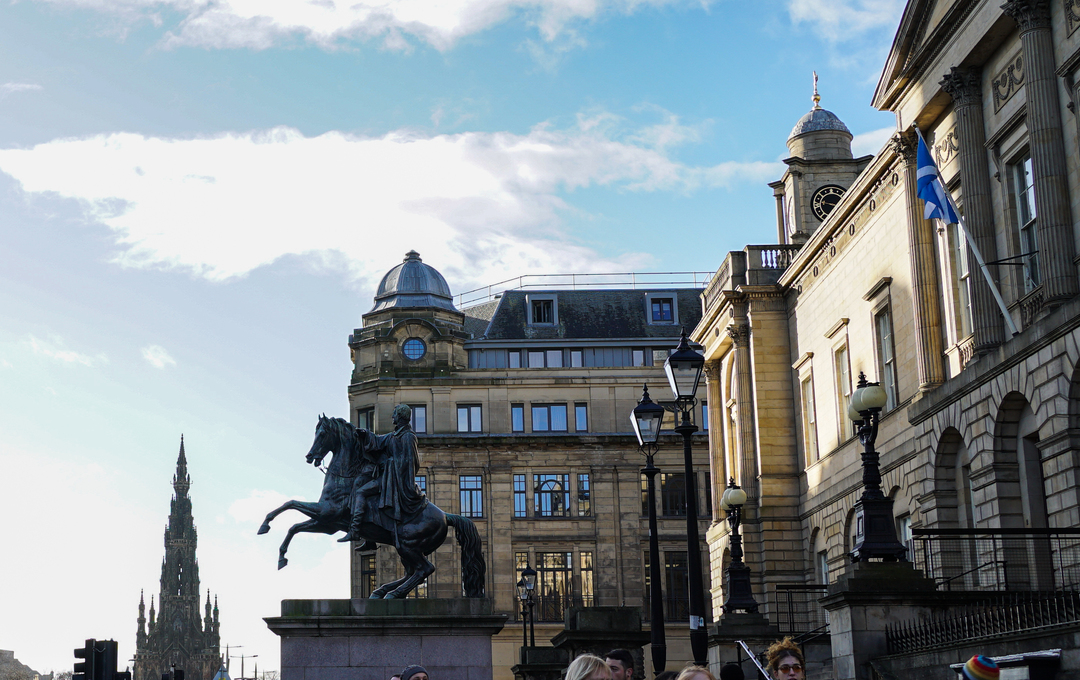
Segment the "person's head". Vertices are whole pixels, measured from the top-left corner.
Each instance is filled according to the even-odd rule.
[[[582,654],[572,661],[567,669],[565,680],[613,680],[611,670],[605,660],[592,654]]]
[[[393,421],[396,426],[407,424],[411,422],[411,407],[405,404],[399,404],[394,408],[393,415]],[[405,680],[405,678],[400,679]]]
[[[687,665],[678,675],[676,680],[716,680],[715,676],[705,666],[691,665]]]
[[[728,663],[721,668],[719,674],[719,680],[745,680],[745,675],[743,669],[738,664],[732,663]]]
[[[628,650],[619,648],[612,650],[606,654],[605,661],[610,668],[614,680],[630,680],[634,671],[634,663],[632,655]]]
[[[991,658],[981,655],[974,656],[965,663],[960,675],[963,680],[997,680],[1000,676],[1000,671],[997,665]]]
[[[425,668],[419,665],[411,665],[402,670],[402,671],[399,675],[399,680],[429,680],[428,674]]]
[[[776,680],[801,680],[805,679],[804,668],[805,664],[801,650],[795,642],[789,637],[785,637],[784,639],[775,643],[769,647],[766,653],[768,662],[767,669]]]

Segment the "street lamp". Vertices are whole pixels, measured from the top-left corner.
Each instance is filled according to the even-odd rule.
[[[882,493],[879,465],[879,455],[875,448],[880,412],[887,402],[887,393],[877,382],[867,382],[864,372],[860,372],[857,388],[851,398],[848,415],[855,423],[860,441],[864,447],[862,458],[864,491],[861,498],[855,505],[856,517],[862,519],[860,531],[850,555],[853,562],[868,561],[873,558],[880,558],[886,561],[907,561],[907,550],[899,541],[896,534],[893,517],[893,501]]]
[[[522,576],[517,585],[519,597],[522,604],[523,626],[523,645],[535,647],[535,632],[533,611],[536,601],[535,591],[537,572],[528,565],[522,571]],[[531,643],[526,637],[526,624],[528,624],[531,635]]]
[[[743,562],[742,538],[740,532],[742,506],[746,503],[747,493],[736,484],[734,477],[731,477],[721,499],[721,509],[727,513],[727,520],[731,528],[731,562],[728,568],[728,598],[724,605],[725,613],[731,613],[738,611],[757,613],[758,605],[753,598],[749,567]]]
[[[665,671],[666,663],[666,647],[658,538],[655,495],[655,477],[660,471],[654,464],[654,456],[658,449],[657,442],[661,425],[665,412],[663,407],[650,400],[647,385],[643,385],[643,393],[638,405],[632,411],[631,422],[639,442],[639,446],[646,459],[646,466],[639,471],[647,477],[648,512],[649,517],[650,583],[650,605],[651,653],[655,676]]]
[[[687,335],[683,329],[679,345],[665,362],[665,369],[675,400],[675,407],[681,419],[674,429],[683,437],[685,484],[687,492],[687,534],[689,590],[690,640],[694,663],[703,666],[708,665],[708,642],[705,618],[705,606],[697,511],[697,490],[694,481],[691,438],[698,429],[692,417],[697,404],[696,393],[705,361],[704,356],[690,348]]]

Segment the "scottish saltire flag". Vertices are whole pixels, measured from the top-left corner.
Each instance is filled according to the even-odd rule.
[[[917,196],[925,201],[924,219],[936,218],[950,224],[960,222],[939,178],[939,173],[924,139],[920,134],[917,151]]]

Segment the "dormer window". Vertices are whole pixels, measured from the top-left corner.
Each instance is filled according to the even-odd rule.
[[[673,312],[673,302],[671,298],[652,298],[651,303],[652,322],[657,323],[670,323],[674,321]]]
[[[558,310],[557,297],[554,295],[529,295],[527,298],[527,307],[528,321],[529,325],[558,325]]]
[[[647,322],[651,325],[677,325],[679,320],[677,297],[671,292],[662,292],[658,293],[646,293],[645,298],[645,310]]]

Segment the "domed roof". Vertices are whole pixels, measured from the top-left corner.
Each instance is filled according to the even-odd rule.
[[[457,312],[450,289],[444,277],[434,268],[423,263],[418,253],[411,249],[406,255],[402,263],[389,270],[379,284],[375,298],[375,305],[372,312],[393,308],[414,307],[435,307]]]
[[[842,121],[832,112],[815,105],[816,106],[803,116],[796,124],[789,135],[788,139],[807,133],[821,131],[840,131],[851,135],[850,131]]]

